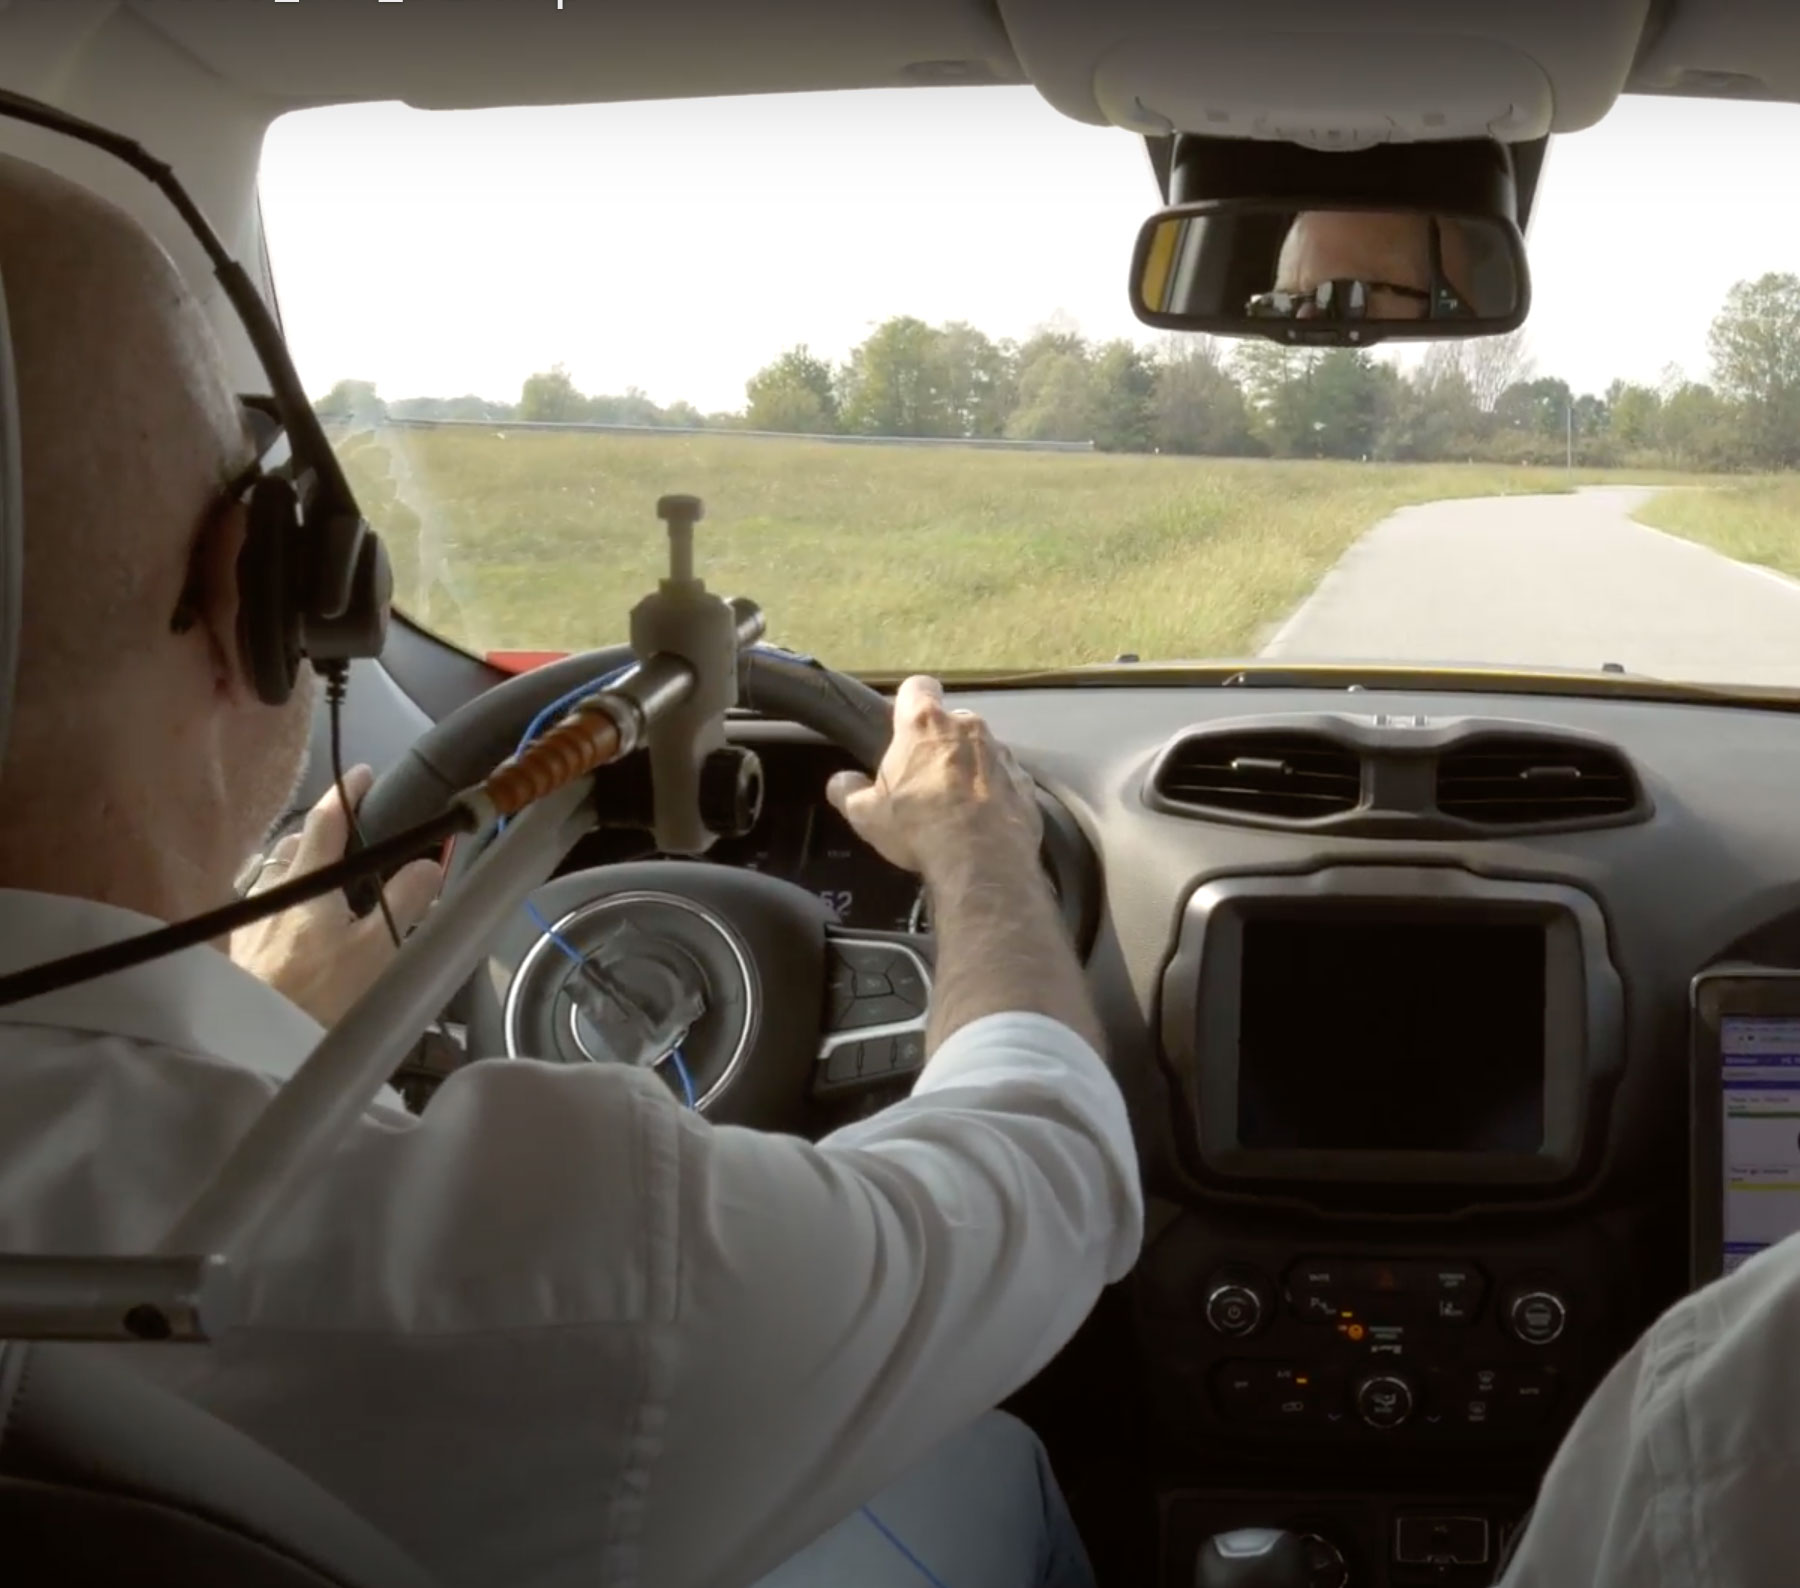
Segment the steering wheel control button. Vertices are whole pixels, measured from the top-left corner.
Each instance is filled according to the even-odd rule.
[[[822,1080],[829,1085],[849,1084],[858,1078],[864,1044],[856,1042],[837,1045],[824,1060]]]
[[[1397,1565],[1427,1567],[1479,1567],[1489,1564],[1491,1557],[1491,1528],[1486,1518],[1469,1516],[1401,1515],[1395,1519],[1393,1558]]]
[[[1568,1306],[1557,1292],[1540,1288],[1528,1288],[1515,1293],[1510,1299],[1505,1315],[1508,1328],[1515,1337],[1524,1343],[1535,1346],[1548,1346],[1562,1337],[1568,1322]]]
[[[1215,1333],[1228,1338],[1246,1338],[1254,1334],[1263,1322],[1265,1309],[1262,1297],[1250,1283],[1234,1279],[1215,1279],[1207,1288],[1204,1313],[1208,1325]]]
[[[858,1071],[859,1078],[866,1080],[877,1079],[892,1073],[894,1064],[894,1044],[892,1038],[879,1037],[864,1040],[856,1045],[861,1050]]]
[[[898,1034],[891,1039],[894,1045],[894,1062],[892,1068],[896,1074],[906,1074],[918,1071],[923,1067],[925,1060],[925,1036],[923,1032],[913,1031]]]
[[[1368,1427],[1380,1430],[1395,1429],[1408,1421],[1414,1409],[1415,1397],[1411,1384],[1398,1373],[1381,1372],[1368,1375],[1357,1384],[1354,1397],[1357,1413]]]
[[[918,1014],[925,1014],[929,999],[929,987],[919,966],[909,955],[897,956],[887,973],[892,994],[907,1004]]]
[[[923,1025],[929,1000],[929,981],[915,953],[906,945],[872,940],[849,941],[839,938],[830,941],[827,983],[827,1030],[837,1032]]]

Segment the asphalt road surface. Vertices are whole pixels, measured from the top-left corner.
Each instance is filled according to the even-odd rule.
[[[1642,488],[1598,486],[1563,495],[1480,498],[1409,506],[1380,523],[1349,550],[1310,598],[1270,637],[1261,654],[1268,658],[1596,668],[1615,662],[1631,672],[1682,681],[1800,686],[1800,583],[1638,524],[1628,515],[1653,492]]]

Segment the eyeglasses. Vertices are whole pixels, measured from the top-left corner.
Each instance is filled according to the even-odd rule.
[[[1367,281],[1351,278],[1336,278],[1302,291],[1274,290],[1253,295],[1247,302],[1246,311],[1251,317],[1358,319],[1370,318],[1370,304],[1375,294],[1386,293],[1426,305],[1425,317],[1429,317],[1435,295],[1429,290],[1380,281]],[[1445,290],[1441,295],[1454,301],[1454,295]],[[1373,318],[1390,318],[1394,316],[1375,314]]]

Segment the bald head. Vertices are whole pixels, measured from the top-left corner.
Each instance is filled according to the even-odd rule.
[[[290,792],[305,747],[307,691],[280,712],[258,705],[238,659],[236,570],[244,514],[220,489],[251,460],[244,423],[207,320],[167,254],[131,217],[87,191],[34,165],[0,157],[0,264],[17,364],[24,519],[24,610],[12,735],[0,781],[0,883],[94,896],[171,918],[215,897]],[[171,620],[186,591],[194,594],[198,621],[178,632]]]
[[[1280,291],[1309,292],[1327,281],[1349,279],[1427,291],[1431,285],[1429,217],[1415,213],[1314,211],[1297,216],[1284,240],[1278,265],[1276,286]],[[1469,269],[1467,240],[1459,223],[1445,220],[1439,226],[1443,274],[1449,285],[1465,298]],[[1400,293],[1371,293],[1372,318],[1423,318],[1427,307],[1425,300]]]
[[[20,691],[22,706],[99,684],[166,631],[208,501],[245,453],[241,422],[210,330],[166,253],[124,212],[42,168],[0,157],[0,276],[6,292],[18,375],[26,548]]]

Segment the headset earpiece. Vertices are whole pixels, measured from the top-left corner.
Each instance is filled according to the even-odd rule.
[[[306,568],[300,555],[298,503],[293,485],[281,476],[263,476],[254,483],[248,498],[244,541],[237,560],[238,646],[244,668],[262,702],[275,707],[286,703],[295,688],[302,657],[301,609],[305,600]]]

